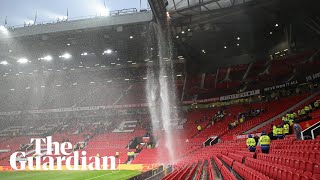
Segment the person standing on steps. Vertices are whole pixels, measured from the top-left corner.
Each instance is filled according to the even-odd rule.
[[[262,131],[259,141],[259,145],[260,143],[262,153],[268,154],[269,153],[270,145],[270,137],[265,134],[267,133],[263,132]]]

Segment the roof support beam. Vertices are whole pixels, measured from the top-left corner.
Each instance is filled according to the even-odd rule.
[[[186,11],[195,9],[208,4],[212,4],[211,3],[219,1],[220,0],[212,0],[205,2],[201,3],[201,0],[199,4],[193,6],[189,6],[186,8],[181,9],[176,11],[176,13],[180,13]]]

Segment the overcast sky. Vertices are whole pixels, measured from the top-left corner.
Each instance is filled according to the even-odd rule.
[[[68,8],[69,18],[71,19],[81,17],[86,18],[84,17],[99,15],[106,13],[106,9],[104,7],[104,2],[108,10],[110,11],[131,8],[135,8],[140,9],[140,0],[0,0],[0,25],[4,25],[5,21],[5,17],[7,16],[7,21],[9,26],[17,25],[21,25],[25,23],[23,22],[34,20],[37,11],[37,22],[46,22],[55,20],[59,17],[66,16]],[[141,0],[142,4],[142,9],[147,8],[147,0]]]

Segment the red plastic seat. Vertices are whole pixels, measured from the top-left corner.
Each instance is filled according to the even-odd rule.
[[[307,171],[303,173],[303,175],[309,177],[307,178],[311,178],[312,177],[312,173],[308,171]]]
[[[300,180],[300,175],[296,173],[294,173],[292,177],[292,180]]]
[[[313,174],[312,178],[315,179],[320,179],[320,174]]]
[[[313,168],[312,173],[315,174],[320,174],[320,164],[318,163],[313,163]]]
[[[308,160],[312,159],[316,159],[316,153],[312,152],[308,153],[305,154],[308,154]]]
[[[294,160],[294,164],[293,168],[298,169],[299,169],[300,163],[299,165],[299,160]]]
[[[306,176],[300,176],[300,179],[298,180],[308,180],[310,179]]]
[[[287,171],[285,175],[287,176],[284,178],[289,179],[293,179],[293,173],[289,171]]]
[[[299,168],[297,168],[303,171],[306,169],[306,162],[304,161],[299,161]]]

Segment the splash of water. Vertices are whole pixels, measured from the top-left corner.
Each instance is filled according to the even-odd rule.
[[[177,113],[174,108],[176,105],[175,89],[174,82],[174,70],[172,61],[166,61],[163,59],[171,59],[172,55],[172,44],[169,37],[169,29],[163,29],[158,25],[153,24],[153,27],[156,33],[159,52],[158,60],[156,65],[150,66],[148,68],[147,81],[146,86],[147,98],[149,105],[149,110],[151,115],[153,130],[154,133],[160,130],[164,133],[165,147],[167,150],[169,157],[168,157],[170,162],[174,164],[176,155],[175,156],[174,138],[178,138],[173,134],[174,129],[173,124],[174,119],[177,117]],[[160,163],[161,161],[161,157],[158,157]]]

